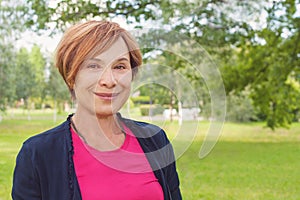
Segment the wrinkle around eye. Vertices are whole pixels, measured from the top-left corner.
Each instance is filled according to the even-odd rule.
[[[131,69],[130,63],[118,63],[116,64],[115,64],[113,68],[115,69],[122,70]]]
[[[122,65],[118,65],[114,66],[114,69],[123,70],[128,68],[126,66],[121,64]]]
[[[102,66],[98,64],[92,63],[93,64],[88,64],[87,63],[86,68],[94,70],[99,70],[103,68]]]

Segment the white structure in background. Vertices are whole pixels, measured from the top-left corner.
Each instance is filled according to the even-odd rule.
[[[200,108],[195,107],[193,108],[183,108],[180,110],[179,111],[179,118],[182,118],[180,119],[184,121],[193,120],[197,120],[199,116],[200,110],[201,112]]]
[[[173,119],[177,119],[177,113],[176,109],[172,109],[172,111],[171,113],[171,109],[165,109],[163,113],[164,120],[165,119],[167,120],[171,119],[171,114],[172,116]]]
[[[182,123],[182,121],[195,120],[197,120],[199,116],[199,114],[201,110],[201,109],[197,107],[189,108],[182,108],[182,104],[180,101],[178,104],[178,117],[179,125],[183,124]]]
[[[172,109],[172,114],[170,109],[165,109],[163,113],[163,116],[165,120],[167,120],[171,119],[171,115],[172,115],[172,119],[178,120],[180,125],[182,124],[182,121],[196,120],[199,118],[199,114],[201,110],[201,109],[197,107],[187,108],[182,108],[182,105],[180,101],[178,104],[178,114],[176,110],[177,109]]]

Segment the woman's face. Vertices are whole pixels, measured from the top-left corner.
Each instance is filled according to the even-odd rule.
[[[74,90],[77,103],[77,112],[89,114],[95,114],[98,116],[108,116],[114,114],[120,110],[127,100],[130,94],[132,75],[132,71],[130,63],[130,58],[126,44],[122,38],[120,37],[115,43],[105,51],[98,55],[92,58],[90,58],[84,61],[77,74],[75,79]]]

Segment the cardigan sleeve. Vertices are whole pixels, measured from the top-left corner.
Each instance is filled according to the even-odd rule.
[[[17,200],[25,200],[29,199],[33,200],[42,199],[41,195],[39,182],[37,173],[36,173],[33,161],[34,159],[34,155],[26,143],[24,143],[16,159],[16,165],[14,170],[14,174],[12,192],[12,199]]]
[[[170,200],[181,200],[182,198],[180,188],[180,183],[178,174],[176,168],[176,160],[174,152],[173,146],[170,142],[164,130],[160,129],[159,133],[154,136],[155,140],[155,144],[157,144],[159,148],[157,152],[161,152],[155,155],[157,156],[155,157],[159,158],[160,167],[162,168],[164,175],[168,188],[169,196]]]
[[[173,147],[168,138],[164,130],[159,128],[158,131],[155,126],[148,126],[148,130],[152,129],[151,132],[157,134],[154,134],[150,137],[146,138],[142,143],[147,146],[146,155],[152,167],[156,174],[160,174],[159,172],[162,171],[162,177],[159,175],[157,176],[161,179],[160,181],[163,187],[165,181],[166,187],[165,189],[168,194],[164,199],[173,200],[181,200],[182,198],[180,188],[180,183],[178,174],[176,168],[176,159],[174,153]]]
[[[172,157],[174,158],[174,162],[170,164],[170,165],[165,168],[166,177],[169,188],[170,195],[170,199],[173,200],[180,200],[182,199],[181,192],[179,186],[180,185],[179,180],[178,174],[176,169],[176,165],[174,153],[172,147],[171,150],[169,153],[168,157]]]

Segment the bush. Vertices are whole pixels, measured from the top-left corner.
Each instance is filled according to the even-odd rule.
[[[240,122],[244,122],[255,121],[259,120],[255,113],[254,106],[253,108],[252,102],[248,95],[247,96],[246,92],[239,95],[229,94],[227,97],[227,110],[226,119],[229,121]]]
[[[158,104],[151,104],[153,105],[147,104],[143,104],[145,105],[141,105],[140,108],[141,114],[142,116],[146,116],[150,115],[150,109],[151,107],[152,116],[156,115],[163,114],[164,108],[162,105]]]
[[[149,104],[150,102],[150,96],[136,96],[138,97],[133,97],[129,98],[133,101],[134,104]]]
[[[140,107],[140,111],[142,116],[148,116],[149,114],[149,106],[147,105],[141,105]]]

